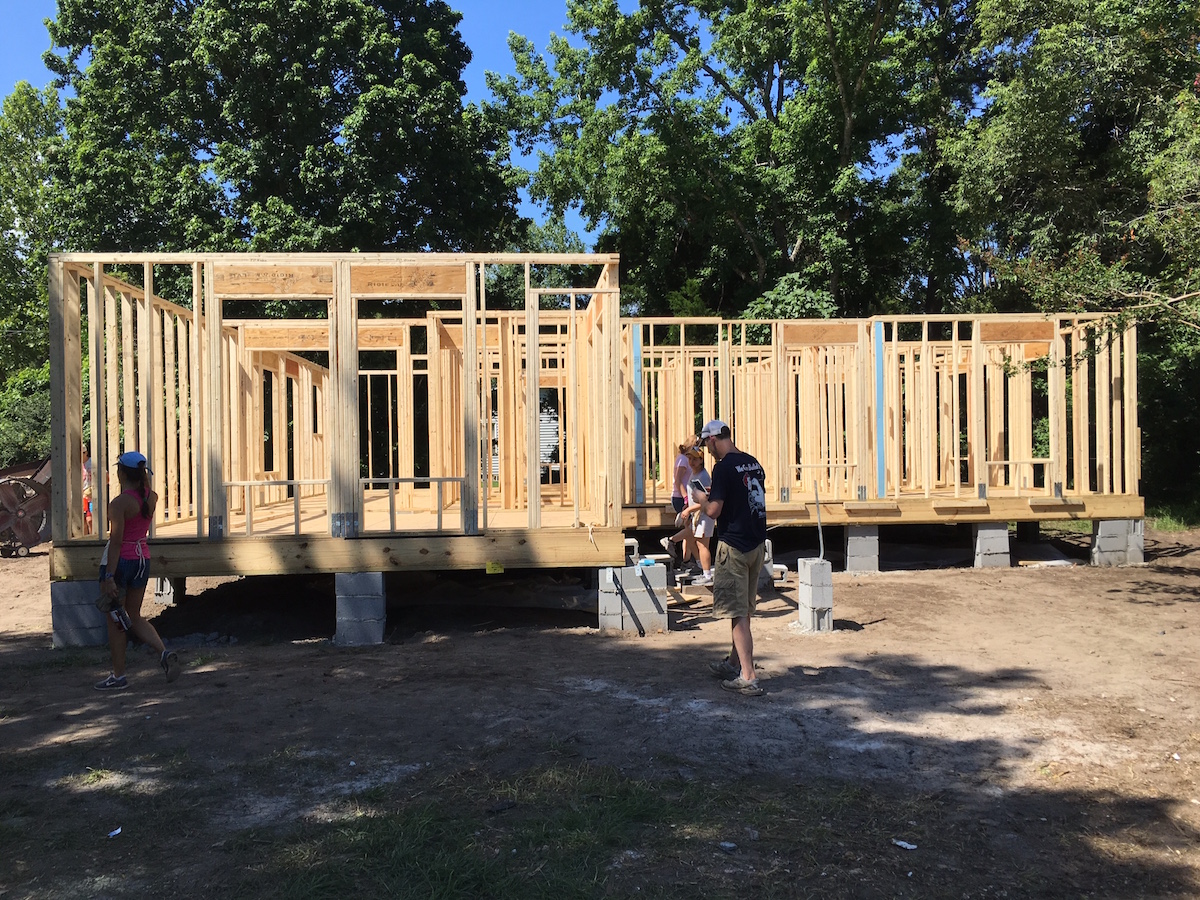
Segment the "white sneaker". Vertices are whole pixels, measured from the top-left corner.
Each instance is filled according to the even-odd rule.
[[[712,574],[702,573],[693,578],[691,584],[694,586],[710,586],[714,580]]]
[[[679,559],[678,551],[674,542],[669,537],[665,537],[661,539],[660,543],[673,562],[678,563]]]

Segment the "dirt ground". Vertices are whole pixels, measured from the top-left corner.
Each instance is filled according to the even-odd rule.
[[[834,633],[809,636],[796,631],[795,581],[764,597],[753,625],[764,698],[726,694],[706,667],[727,650],[729,631],[700,600],[671,609],[671,633],[644,637],[599,633],[592,614],[454,603],[529,590],[530,585],[457,576],[391,585],[386,644],[368,648],[335,648],[331,580],[193,582],[179,605],[155,608],[155,623],[185,663],[181,678],[169,686],[146,654],[132,653],[128,691],[106,696],[91,689],[108,671],[104,649],[51,650],[47,555],[0,560],[0,806],[0,897],[138,896],[149,890],[195,896],[219,893],[226,843],[247,829],[282,828],[344,815],[342,799],[367,790],[480,769],[500,778],[553,758],[612,768],[626,777],[716,784],[746,778],[764,787],[816,783],[864,786],[891,798],[936,798],[938,821],[898,820],[891,836],[917,847],[881,846],[865,876],[849,862],[813,860],[775,843],[775,861],[735,856],[713,878],[755,877],[743,896],[1200,896],[1200,533],[1148,533],[1146,566],[1098,570],[1085,565],[981,570],[947,567],[834,578]],[[761,872],[811,879],[790,895]],[[606,891],[634,893],[631,881]],[[162,816],[177,824],[164,836]]]

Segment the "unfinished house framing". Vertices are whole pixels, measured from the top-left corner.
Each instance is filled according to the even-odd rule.
[[[617,396],[609,387],[617,377],[619,291],[615,256],[311,255],[281,257],[205,255],[67,255],[51,259],[51,323],[55,351],[53,576],[59,580],[93,576],[111,481],[95,478],[95,533],[85,533],[80,491],[80,442],[89,435],[96,472],[110,471],[120,451],[137,447],[147,454],[161,499],[154,524],[156,570],[165,575],[381,571],[402,568],[601,565],[622,560]],[[525,309],[493,311],[487,305],[487,266],[535,266],[583,267],[599,276],[576,288],[527,287]],[[541,446],[548,421],[561,454],[551,479]],[[83,421],[83,387],[88,391],[89,420]]]
[[[156,574],[167,576],[324,572],[346,577],[350,597],[368,574],[404,569],[611,566],[624,561],[623,528],[667,527],[675,447],[710,417],[728,421],[738,445],[759,457],[768,475],[770,524],[817,524],[846,525],[868,568],[878,525],[964,521],[995,537],[1010,522],[1076,518],[1119,522],[1111,544],[1137,541],[1140,518],[1135,332],[1089,316],[886,317],[832,322],[621,318],[617,256],[597,254],[56,254],[49,264],[53,395],[53,580],[93,580],[104,534],[109,472],[121,451],[138,448],[149,457],[160,499],[153,531]],[[489,279],[508,266],[524,284],[523,309],[489,306]],[[86,436],[95,468],[93,529],[83,519],[80,452]]]

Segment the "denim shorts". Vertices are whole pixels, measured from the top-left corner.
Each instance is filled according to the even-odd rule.
[[[120,559],[115,568],[111,573],[117,586],[124,589],[140,587],[147,585],[150,575],[150,559]]]

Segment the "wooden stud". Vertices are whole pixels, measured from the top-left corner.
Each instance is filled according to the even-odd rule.
[[[1089,382],[1094,369],[1094,358],[1089,355],[1092,342],[1098,339],[1094,327],[1080,325],[1078,333],[1079,337],[1077,353],[1081,362],[1076,374],[1076,408],[1079,417],[1075,440],[1077,466],[1081,469],[1076,485],[1076,493],[1088,494],[1093,492],[1092,484],[1090,407],[1091,395]]]
[[[105,400],[103,415],[97,417],[93,410],[93,424],[99,420],[105,433],[104,449],[102,458],[109,458],[119,446],[120,424],[120,402],[119,397],[120,383],[119,360],[120,349],[118,329],[119,320],[117,290],[105,281],[103,286],[104,300],[104,344],[98,350],[101,354],[104,377]],[[96,460],[93,460],[93,474],[96,474]]]
[[[462,423],[463,455],[462,526],[463,532],[468,535],[479,534],[479,513],[481,474],[480,447],[480,355],[478,345],[478,279],[475,263],[465,263],[464,274],[466,291],[462,300],[464,341],[462,375],[463,418]]]
[[[133,292],[122,289],[119,293],[120,298],[121,316],[120,336],[121,342],[121,384],[123,401],[120,416],[121,430],[124,436],[125,445],[119,449],[133,449],[137,443],[138,433],[138,425],[137,380],[135,358],[136,332],[136,301]],[[111,452],[117,452],[119,445],[114,442]]]
[[[528,528],[537,529],[541,523],[540,460],[539,373],[540,369],[539,296],[530,291],[531,270],[528,262],[525,267],[525,357],[524,380],[525,387],[524,404],[525,464],[525,498],[528,514]]]
[[[1096,491],[1102,494],[1111,493],[1112,446],[1110,426],[1111,407],[1110,402],[1111,387],[1110,368],[1111,350],[1114,334],[1110,327],[1106,326],[1095,331],[1096,349],[1094,360],[1095,381],[1096,471]]]
[[[164,428],[160,442],[164,449],[165,465],[162,476],[159,480],[162,503],[162,518],[174,520],[180,517],[180,499],[178,495],[178,445],[179,433],[178,412],[178,360],[176,346],[176,324],[174,312],[162,311],[163,362],[163,395],[165,406],[163,413]]]
[[[974,490],[989,484],[987,447],[985,395],[985,371],[986,363],[981,334],[981,321],[976,317],[972,322],[972,337],[971,354],[972,362],[971,385],[971,402],[968,438],[971,457],[972,486]]]
[[[88,317],[90,429],[95,456],[93,460],[93,522],[98,534],[107,539],[107,515],[109,491],[106,474],[111,467],[110,460],[115,461],[115,456],[110,457],[106,410],[105,405],[107,396],[106,379],[108,375],[107,355],[104,339],[105,334],[103,264],[94,263],[92,277],[88,282],[86,289]],[[72,536],[76,535],[74,517],[72,513]]]
[[[1139,432],[1137,425],[1138,390],[1137,385],[1137,334],[1135,326],[1128,325],[1124,334],[1124,377],[1123,381],[1125,397],[1124,418],[1122,425],[1124,432],[1123,438],[1125,449],[1125,477],[1123,494],[1137,493],[1139,489],[1140,471],[1140,455]]]
[[[81,452],[70,450],[74,435],[70,426],[73,411],[82,405],[77,381],[73,384],[68,373],[81,370],[81,359],[78,350],[79,311],[77,302],[73,304],[69,301],[64,262],[53,256],[48,263],[48,290],[51,393],[51,456],[53,473],[51,483],[51,520],[52,538],[55,545],[61,545],[76,534],[71,512],[72,507],[82,505],[81,482],[75,482],[74,472],[82,466]],[[51,577],[57,574],[52,564]],[[79,528],[82,532],[82,512]]]
[[[1126,374],[1122,361],[1122,348],[1124,332],[1117,333],[1114,329],[1110,349],[1110,389],[1111,411],[1109,423],[1111,454],[1110,481],[1110,492],[1117,494],[1124,493],[1125,464],[1123,455],[1124,421],[1123,409],[1124,381]]]
[[[205,339],[207,343],[204,386],[208,424],[204,455],[204,481],[207,492],[206,506],[208,515],[207,534],[210,540],[228,533],[228,500],[226,491],[224,470],[225,462],[224,448],[227,405],[223,402],[225,394],[223,383],[226,366],[223,361],[224,347],[221,303],[215,296],[212,262],[204,264],[204,319]]]

